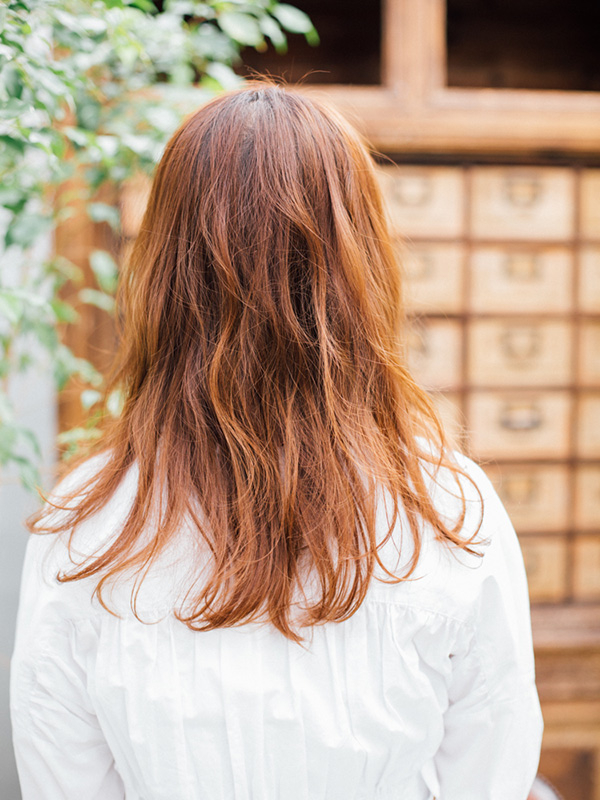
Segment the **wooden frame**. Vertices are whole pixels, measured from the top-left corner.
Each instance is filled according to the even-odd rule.
[[[329,98],[360,127],[371,142],[386,153],[431,154],[525,154],[551,157],[561,154],[597,157],[600,153],[600,93],[529,90],[451,88],[446,85],[446,0],[383,0],[382,86],[354,86],[304,87],[308,91]]]

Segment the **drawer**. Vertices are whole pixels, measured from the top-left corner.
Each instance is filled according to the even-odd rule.
[[[580,268],[579,289],[578,306],[582,311],[592,313],[600,313],[600,247],[585,247],[581,249],[580,260]]]
[[[596,465],[579,465],[576,470],[575,526],[580,529],[594,529],[600,531],[600,464]]]
[[[568,312],[572,307],[572,290],[573,256],[567,248],[522,249],[493,247],[474,247],[471,258],[470,279],[471,283],[470,302],[472,310],[477,313],[528,312]],[[598,285],[600,295],[600,279]]]
[[[530,595],[531,602],[558,601],[563,600],[567,593],[567,541],[565,536],[554,536],[550,537],[521,537],[520,542],[526,569]]]
[[[574,547],[574,594],[577,599],[586,600],[600,600],[600,534],[593,536],[576,536]]]
[[[579,361],[579,373],[578,377],[580,383],[587,386],[596,385],[600,387],[600,322],[584,322],[581,327],[580,332]]]
[[[447,393],[431,392],[430,396],[436,408],[446,435],[449,441],[450,446],[456,449],[462,449],[462,439],[464,435],[465,424],[460,395],[452,392]]]
[[[454,388],[461,383],[462,344],[462,325],[459,321],[415,319],[408,328],[408,365],[415,378],[428,389]]]
[[[572,238],[574,231],[575,183],[573,171],[567,168],[526,168],[480,167],[473,169],[472,177],[472,234],[474,238],[557,241]]]
[[[572,328],[566,321],[544,322],[530,318],[518,321],[503,319],[475,320],[470,324],[468,333],[469,349],[468,367],[470,381],[476,386],[486,385],[511,386],[559,386],[569,383],[571,367]]]
[[[518,533],[562,531],[568,528],[570,503],[569,476],[567,467],[556,465],[532,465],[515,463],[498,466],[486,466],[485,470],[492,481]]]
[[[484,458],[490,457],[523,459],[534,458],[559,458],[567,455],[569,447],[569,429],[571,398],[567,392],[555,391],[538,393],[502,392],[473,392],[469,399],[468,425],[472,449],[477,456]]]
[[[577,432],[578,430],[577,445],[578,455],[584,457],[600,457],[600,393],[584,394],[579,398]]]
[[[600,240],[600,169],[584,170],[581,177],[581,234],[584,238]]]
[[[122,184],[120,191],[121,225],[123,236],[129,238],[137,236],[143,219],[150,193],[152,183],[150,179],[143,175],[139,175]]]
[[[440,244],[428,243],[408,246],[399,246],[398,253],[402,264],[405,281],[405,301],[408,308],[418,312],[431,312],[458,313],[463,310],[464,276],[464,265],[465,255],[464,248],[457,244]]]
[[[404,236],[412,237],[443,238],[454,238],[462,235],[464,228],[464,173],[460,168],[450,167],[430,167],[385,165],[378,167],[380,183],[392,228]]]

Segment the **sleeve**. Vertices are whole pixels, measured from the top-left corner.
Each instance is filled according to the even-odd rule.
[[[536,775],[540,754],[543,723],[536,686],[527,580],[518,539],[506,511],[487,477],[473,462],[466,460],[468,470],[482,492],[485,508],[481,532],[490,540],[481,562],[465,580],[472,581],[471,613],[467,633],[451,657],[452,669],[449,690],[449,704],[444,717],[444,738],[435,759],[441,800],[526,800]]]
[[[60,601],[56,600],[57,595],[71,584],[51,586],[43,574],[42,563],[48,552],[48,540],[55,537],[32,534],[27,547],[22,578],[15,647],[11,661],[10,702],[13,741],[23,800],[125,800],[125,790],[86,690],[86,678],[84,666],[76,651],[73,634],[74,625],[67,615],[72,600],[64,597],[70,592],[63,592]]]

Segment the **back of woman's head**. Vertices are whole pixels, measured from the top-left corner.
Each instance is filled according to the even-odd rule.
[[[395,508],[385,537],[376,528],[376,488],[383,486],[404,510],[416,544],[408,572],[394,580],[409,576],[419,557],[419,520],[431,523],[440,539],[470,549],[460,536],[461,518],[452,526],[438,515],[423,481],[422,462],[445,463],[445,441],[430,401],[404,368],[402,346],[401,276],[388,232],[371,156],[357,133],[335,112],[295,91],[262,82],[216,98],[187,119],[171,139],[158,166],[144,219],[120,285],[121,341],[110,388],[121,387],[126,399],[121,417],[107,424],[97,450],[110,451],[110,460],[60,525],[51,525],[49,505],[32,520],[32,530],[70,530],[103,506],[134,461],[139,471],[138,491],[122,531],[110,548],[61,580],[99,575],[98,596],[105,582],[136,566],[143,571],[175,535],[186,518],[212,558],[212,571],[178,615],[190,627],[206,629],[243,623],[264,615],[288,637],[298,639],[289,614],[294,589],[302,585],[305,566],[315,574],[321,595],[306,604],[305,625],[345,619],[359,607],[378,562],[378,547],[390,537],[399,507]],[[140,534],[157,504],[159,523],[150,543],[140,548]]]

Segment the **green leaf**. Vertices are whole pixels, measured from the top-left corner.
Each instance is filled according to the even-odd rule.
[[[259,22],[262,33],[270,39],[278,53],[282,54],[287,52],[287,39],[276,20],[268,16],[262,16]]]
[[[236,74],[232,68],[224,64],[213,62],[207,65],[206,72],[209,76],[213,78],[226,90],[238,88],[244,82],[242,78]]]
[[[21,298],[15,296],[13,292],[0,290],[0,318],[4,317],[10,324],[15,325],[19,322],[23,315],[24,309],[24,304]]]
[[[114,298],[107,294],[93,289],[84,289],[79,292],[79,297],[82,302],[99,308],[109,313],[113,313],[115,304]]]
[[[103,380],[101,375],[90,362],[84,359],[78,358],[64,344],[59,344],[55,351],[53,364],[55,379],[58,385],[59,389],[62,389],[70,377],[75,375],[81,378],[84,382],[96,387],[102,385]]]
[[[82,269],[73,262],[62,256],[56,255],[44,264],[45,272],[51,274],[60,278],[60,286],[67,280],[70,280],[76,283],[81,283],[84,277],[84,273]]]
[[[14,63],[9,63],[2,71],[0,74],[6,92],[9,97],[21,98],[23,90],[23,82],[19,71],[17,67]]]
[[[306,13],[295,7],[284,3],[275,6],[271,13],[279,22],[283,28],[293,33],[302,33],[306,34],[314,30],[313,24],[309,17]]]
[[[39,441],[36,435],[31,430],[26,428],[20,427],[18,430],[18,435],[27,442],[33,451],[37,456],[41,456],[41,449]]]
[[[89,16],[78,16],[78,22],[84,32],[92,36],[97,36],[103,34],[107,29],[107,22],[99,17]]]
[[[0,390],[0,426],[7,424],[12,422],[14,418],[14,414],[9,400],[7,396],[4,392]]]
[[[241,44],[255,47],[261,45],[264,41],[258,22],[255,17],[239,12],[223,12],[217,19],[218,24],[223,31],[234,40]]]
[[[90,256],[90,265],[93,271],[98,284],[103,291],[110,294],[116,290],[118,279],[118,266],[112,257],[107,251],[101,250],[94,250]]]
[[[137,8],[147,13],[157,13],[157,9],[154,3],[150,0],[125,0],[127,5]]]
[[[0,119],[13,120],[21,116],[26,112],[31,110],[31,105],[27,102],[25,102],[17,98],[13,97],[0,106]]]
[[[16,151],[20,154],[24,153],[26,146],[26,140],[19,138],[6,134],[2,134],[4,135],[0,135],[0,144],[12,149]]]
[[[28,198],[28,192],[22,188],[12,187],[0,187],[0,206],[7,208],[14,212],[18,212],[22,210]]]
[[[88,410],[102,399],[102,395],[98,390],[89,389],[85,390],[81,393],[80,399],[83,410]]]
[[[94,441],[101,437],[101,432],[95,428],[76,427],[67,431],[63,432],[57,436],[57,443],[62,446],[68,447],[63,455],[63,459],[67,460],[76,454],[79,447],[87,442]]]
[[[20,481],[23,486],[30,491],[35,491],[41,483],[41,477],[39,471],[33,462],[23,457],[14,457],[12,460],[17,463],[18,472]]]
[[[10,223],[5,235],[5,246],[17,245],[24,249],[29,248],[40,236],[51,228],[53,223],[50,218],[37,214],[22,213]]]
[[[70,141],[78,147],[87,147],[93,142],[93,136],[89,131],[76,127],[67,127],[63,130],[65,134]]]
[[[8,424],[0,424],[0,464],[7,464],[12,458],[17,440],[17,430],[15,426]]]
[[[108,396],[106,406],[109,413],[114,417],[119,417],[124,407],[125,401],[125,397],[124,392],[118,388],[112,391]]]
[[[76,310],[70,304],[56,297],[50,301],[50,305],[58,321],[65,323],[75,323],[80,317]]]
[[[95,222],[107,222],[116,233],[120,230],[120,215],[119,211],[116,207],[103,203],[92,203],[87,206],[87,211],[90,218]]]

